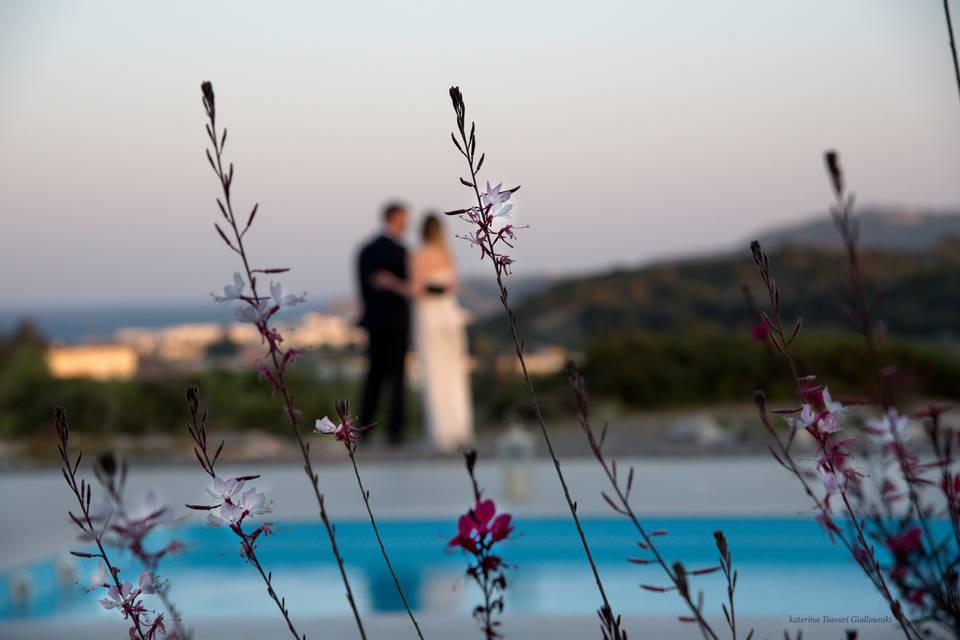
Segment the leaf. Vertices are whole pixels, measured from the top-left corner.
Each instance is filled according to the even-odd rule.
[[[227,245],[227,246],[233,250],[235,250],[233,245],[227,237],[223,230],[219,226],[219,225],[215,223],[215,227],[218,233],[222,239]]]
[[[244,234],[249,229],[254,219],[258,209],[259,204],[256,202],[249,216],[243,231]]]

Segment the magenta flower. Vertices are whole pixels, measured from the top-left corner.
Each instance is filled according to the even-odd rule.
[[[494,502],[490,500],[484,500],[477,503],[475,507],[459,518],[458,523],[458,533],[449,541],[448,546],[461,548],[471,553],[476,553],[482,547],[488,547],[508,537],[513,529],[511,525],[512,516],[508,514],[501,514],[495,518],[496,510]]]
[[[917,527],[913,527],[900,534],[888,536],[886,540],[886,546],[895,557],[905,556],[921,549],[921,530]]]
[[[773,328],[765,318],[753,327],[752,332],[752,339],[762,342],[765,341],[773,329]]]

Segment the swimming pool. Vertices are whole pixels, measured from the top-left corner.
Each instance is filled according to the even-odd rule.
[[[650,518],[649,528],[670,531],[657,542],[668,560],[683,560],[689,569],[717,564],[712,531],[725,530],[739,575],[737,602],[738,615],[775,616],[832,615],[885,615],[888,610],[842,547],[833,545],[820,526],[806,518]],[[260,618],[276,614],[255,571],[240,557],[236,538],[226,529],[191,524],[174,532],[157,532],[155,542],[174,536],[186,542],[187,551],[165,560],[160,574],[171,582],[171,596],[186,618]],[[570,519],[517,518],[515,537],[502,548],[504,559],[514,566],[506,599],[507,612],[545,614],[594,614],[598,597],[574,528]],[[382,535],[414,608],[422,612],[469,612],[478,599],[473,585],[461,578],[466,558],[445,548],[455,524],[447,520],[381,521]],[[275,535],[260,545],[258,554],[292,611],[317,616],[348,614],[348,607],[323,527],[318,523],[278,523]],[[9,571],[0,576],[0,620],[85,620],[111,616],[95,603],[102,594],[82,592],[97,561],[64,556]],[[640,590],[639,583],[664,584],[659,569],[627,563],[626,557],[641,555],[632,526],[621,519],[585,518],[584,527],[612,602],[623,614],[656,615],[683,613],[677,596]],[[338,522],[338,537],[359,606],[364,613],[397,611],[402,608],[367,521]],[[724,592],[720,574],[694,578],[694,585],[705,590],[707,612],[718,612]],[[13,578],[29,586],[28,602],[14,605],[10,591]],[[118,558],[125,576],[133,579],[135,569],[130,558]]]

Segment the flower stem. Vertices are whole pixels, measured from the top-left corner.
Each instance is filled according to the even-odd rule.
[[[325,528],[345,589],[347,599],[362,639],[366,640],[366,634],[338,546],[334,528],[326,511],[324,498],[319,488],[318,477],[313,468],[309,453],[309,447],[303,439],[300,428],[299,415],[285,381],[281,359],[282,352],[275,334],[268,325],[268,319],[261,319],[257,324],[258,329],[268,345],[275,383],[282,396],[284,408],[298,444],[304,464],[304,471],[311,485],[318,505],[320,518]],[[243,237],[253,219],[251,215],[243,231],[239,229],[232,205],[231,192],[233,169],[232,163],[228,172],[224,170],[222,157],[225,134],[219,137],[216,125],[212,86],[204,82],[204,104],[209,118],[208,133],[213,149],[212,157],[208,151],[208,157],[219,180],[223,195],[221,210],[233,234],[232,243],[220,232],[229,248],[239,255],[252,290],[252,305],[256,306],[262,300],[257,291],[257,280],[243,243]]]
[[[523,343],[520,337],[514,313],[508,301],[508,291],[503,281],[504,265],[495,258],[496,253],[488,222],[481,220],[485,232],[483,240],[486,244],[484,252],[490,255],[494,268],[501,303],[504,309],[516,353],[540,430],[552,461],[566,501],[604,606],[608,610],[612,611],[604,586],[577,513],[577,506],[572,498],[558,458],[554,450],[542,413],[541,407],[526,365]],[[463,117],[464,109],[459,90],[451,89],[451,95],[457,115],[457,124],[462,144],[461,153],[466,158],[471,177],[470,183],[476,200],[481,219],[485,218],[484,206],[477,183],[478,168],[475,164],[475,147],[473,133],[468,137]]]
[[[958,56],[952,21],[949,5],[949,0],[943,0],[943,4],[949,37],[949,45],[953,63],[958,92],[960,92],[960,60],[958,60]]]

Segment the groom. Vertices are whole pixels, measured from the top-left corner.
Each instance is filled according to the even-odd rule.
[[[386,271],[401,281],[407,281],[407,252],[402,242],[408,223],[409,215],[404,205],[392,202],[383,209],[383,233],[362,248],[358,261],[359,286],[363,304],[363,311],[359,324],[368,332],[368,371],[364,387],[360,423],[365,426],[375,421],[383,383],[389,382],[389,412],[386,424],[389,441],[393,446],[402,442],[404,425],[404,364],[408,344],[410,313],[407,298],[391,290],[377,286],[374,275]]]

